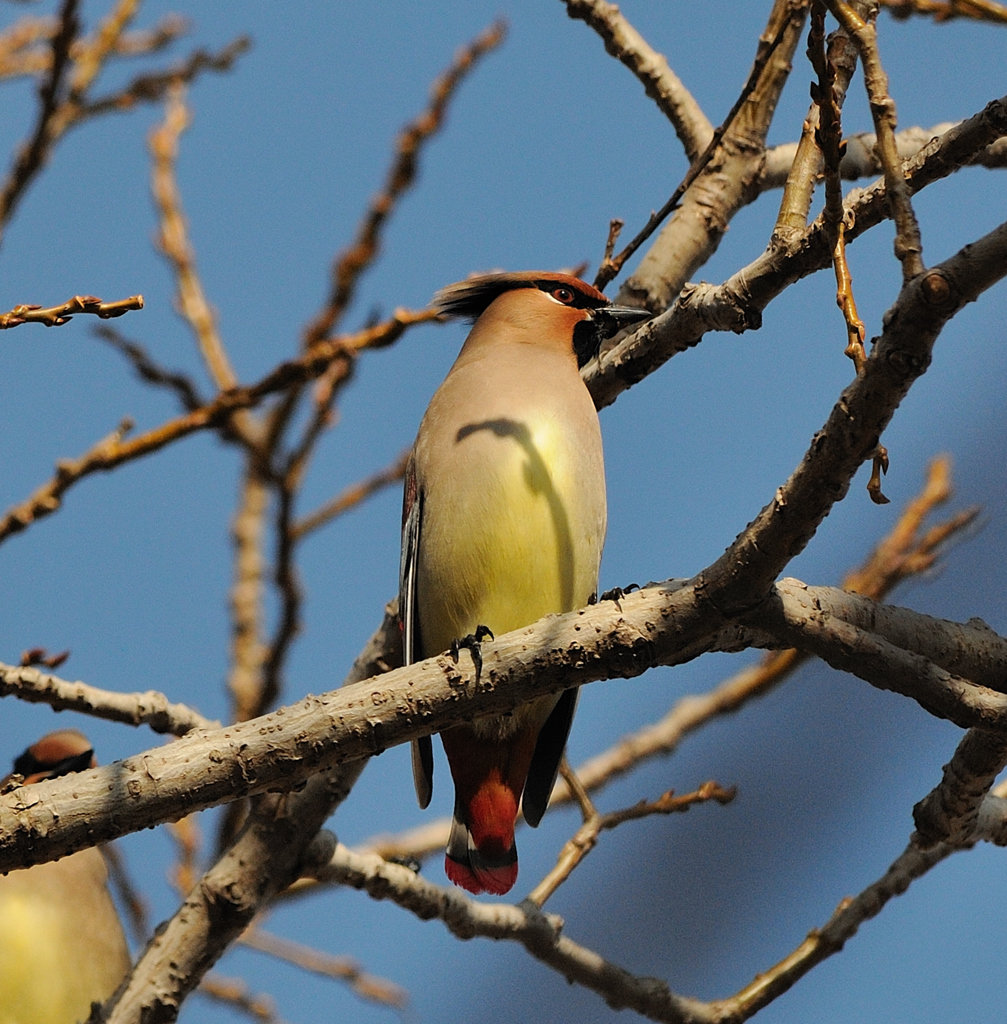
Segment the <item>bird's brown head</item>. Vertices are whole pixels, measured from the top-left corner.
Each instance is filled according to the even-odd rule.
[[[543,271],[527,271],[514,273],[495,273],[472,278],[443,288],[434,295],[433,304],[443,315],[477,320],[489,311],[530,325],[547,324],[561,329],[561,336],[570,338],[579,368],[583,366],[598,352],[603,341],[627,326],[648,318],[651,313],[641,308],[614,306],[607,297],[591,285],[569,274]]]
[[[13,765],[13,774],[24,776],[25,785],[86,769],[96,765],[93,748],[84,734],[74,729],[64,729],[47,734],[17,757]]]

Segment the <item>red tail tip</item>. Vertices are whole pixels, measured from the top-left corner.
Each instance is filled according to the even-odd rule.
[[[445,871],[449,880],[455,884],[474,894],[486,892],[495,895],[502,895],[510,891],[517,879],[518,867],[516,862],[511,864],[499,867],[481,867],[474,870],[468,865],[447,856],[445,856]]]

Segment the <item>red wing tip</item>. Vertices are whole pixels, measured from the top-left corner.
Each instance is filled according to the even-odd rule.
[[[513,886],[517,880],[518,868],[516,863],[494,868],[484,867],[475,872],[467,865],[445,856],[445,871],[450,881],[473,894],[489,893],[495,895],[505,895]]]

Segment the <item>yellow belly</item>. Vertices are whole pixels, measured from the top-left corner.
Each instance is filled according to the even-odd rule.
[[[444,651],[452,642],[485,624],[497,635],[526,625],[549,613],[569,611],[586,603],[596,586],[604,529],[604,481],[599,462],[586,473],[577,438],[571,438],[546,418],[535,421],[500,418],[469,424],[457,439],[458,462],[454,484],[432,490],[423,510],[417,580],[420,633],[424,657]]]
[[[0,1024],[75,1024],[89,1016],[92,1001],[104,1001],[115,991],[130,964],[111,900],[103,884],[86,895],[79,890],[81,881],[91,882],[94,872],[87,860],[101,858],[97,851],[86,851],[60,862],[14,872],[0,879]]]

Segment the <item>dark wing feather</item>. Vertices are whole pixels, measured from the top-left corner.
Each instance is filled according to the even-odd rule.
[[[522,800],[522,810],[526,822],[533,827],[537,827],[547,807],[555,782],[576,707],[579,691],[576,687],[564,691],[540,732],[532,758]]]
[[[414,467],[411,459],[407,468],[404,494],[402,540],[399,585],[399,605],[403,631],[403,652],[405,665],[413,664],[419,656],[419,627],[416,610],[416,569],[422,518],[423,495],[417,490]],[[424,810],[431,800],[433,780],[433,755],[431,738],[427,736],[413,741],[411,745],[413,779],[419,806]]]

